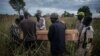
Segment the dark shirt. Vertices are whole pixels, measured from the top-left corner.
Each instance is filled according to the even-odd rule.
[[[65,25],[62,23],[58,21],[57,21],[51,25],[49,29],[48,36],[49,42],[50,40],[51,48],[51,53],[55,54],[64,53],[65,47]]]
[[[28,19],[23,19],[25,20],[21,21],[20,26],[23,32],[24,40],[25,41],[34,41],[36,38],[36,23]]]

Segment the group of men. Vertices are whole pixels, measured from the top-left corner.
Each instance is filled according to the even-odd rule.
[[[91,52],[93,40],[93,33],[94,31],[92,26],[91,25],[92,19],[92,15],[91,14],[89,15],[85,15],[85,13],[83,12],[79,12],[77,18],[78,19],[76,25],[76,29],[78,30],[79,34],[77,45],[77,53],[78,55],[76,56],[88,56],[92,55],[90,54]]]
[[[37,19],[37,22],[30,20],[29,15],[27,14],[27,12],[24,12],[24,16],[21,16],[15,20],[16,25],[13,25],[11,26],[11,35],[13,37],[13,39],[15,42],[19,40],[19,35],[20,33],[19,32],[22,31],[23,32],[23,44],[26,49],[31,49],[35,47],[35,44],[34,44],[37,39],[37,35],[36,35],[36,32],[37,30],[45,30],[46,29],[45,19],[41,16],[41,11],[38,10],[36,15],[35,15]],[[60,21],[59,21],[59,17],[57,13],[53,13],[50,15],[50,18],[52,23],[51,26],[49,27],[49,31],[48,31],[48,39],[50,41],[50,45],[51,46],[50,49],[51,49],[51,54],[52,56],[64,56],[64,53],[66,49],[65,49],[65,30],[66,30],[66,27],[65,24]],[[92,17],[89,16],[84,16],[84,13],[83,12],[81,12],[78,14],[78,20],[77,21],[79,22],[77,23],[78,25],[76,26],[76,29],[78,29],[79,32],[80,34],[79,34],[78,45],[77,45],[78,46],[78,49],[81,47],[86,49],[87,48],[87,43],[91,43],[92,41],[93,36],[90,35],[90,32],[92,35],[91,30],[92,30],[92,27],[90,25],[92,20]],[[18,32],[19,34],[17,34]],[[19,44],[17,43],[17,44]],[[80,26],[81,26],[81,27]],[[16,34],[17,34],[17,35]],[[90,37],[91,36],[91,37]]]
[[[46,28],[45,24],[45,20],[41,15],[41,11],[38,10],[36,15],[37,21],[37,23],[34,21],[30,19],[30,15],[26,12],[24,12],[24,15],[18,16],[20,17],[15,19],[15,24],[12,25],[10,31],[11,35],[12,39],[11,37],[12,41],[12,42],[16,43],[18,46],[20,43],[20,41],[23,42],[24,46],[26,49],[33,48],[35,46],[34,43],[37,39],[36,30],[45,30]]]

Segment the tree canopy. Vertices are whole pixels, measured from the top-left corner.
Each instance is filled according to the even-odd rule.
[[[95,10],[97,11],[95,12],[100,13],[100,7]]]
[[[19,14],[20,16],[20,10],[23,10],[25,5],[25,4],[24,0],[10,0],[9,3],[15,11],[17,11]]]
[[[82,6],[82,7],[78,9],[78,14],[80,12],[84,12],[85,16],[92,15],[92,14],[89,7],[87,6]]]

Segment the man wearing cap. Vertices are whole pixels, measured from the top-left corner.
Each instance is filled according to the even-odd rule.
[[[82,26],[82,21],[85,15],[84,12],[78,12],[77,18],[76,27],[75,27],[78,31],[82,30],[80,29]]]
[[[83,20],[85,15],[84,12],[78,12],[77,15],[77,19],[75,29],[77,29],[79,33],[79,37],[80,35],[80,34],[82,30],[82,29],[84,26],[82,23]],[[77,47],[78,49],[79,46],[79,38],[78,36]]]
[[[52,56],[64,56],[65,46],[65,26],[62,22],[58,21],[58,14],[54,13],[52,13],[50,17],[52,24],[49,28],[48,37],[48,38],[50,42],[51,48],[51,52]]]

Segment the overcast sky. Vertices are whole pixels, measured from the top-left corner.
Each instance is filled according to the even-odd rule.
[[[39,10],[37,9],[42,10],[43,15],[44,14],[55,12],[60,14],[64,13],[62,12],[65,11],[65,10],[69,12],[73,13],[77,14],[76,13],[78,9],[79,8],[84,5],[85,5],[89,6],[91,10],[93,13],[93,14],[97,13],[95,12],[95,8],[96,8],[100,7],[100,0],[25,0],[26,4],[25,8],[27,9],[30,14],[34,15],[36,12],[36,10]],[[1,13],[4,14],[16,14],[16,10],[15,12],[13,8],[12,10],[12,8],[8,2],[10,0],[0,0],[0,15]]]

